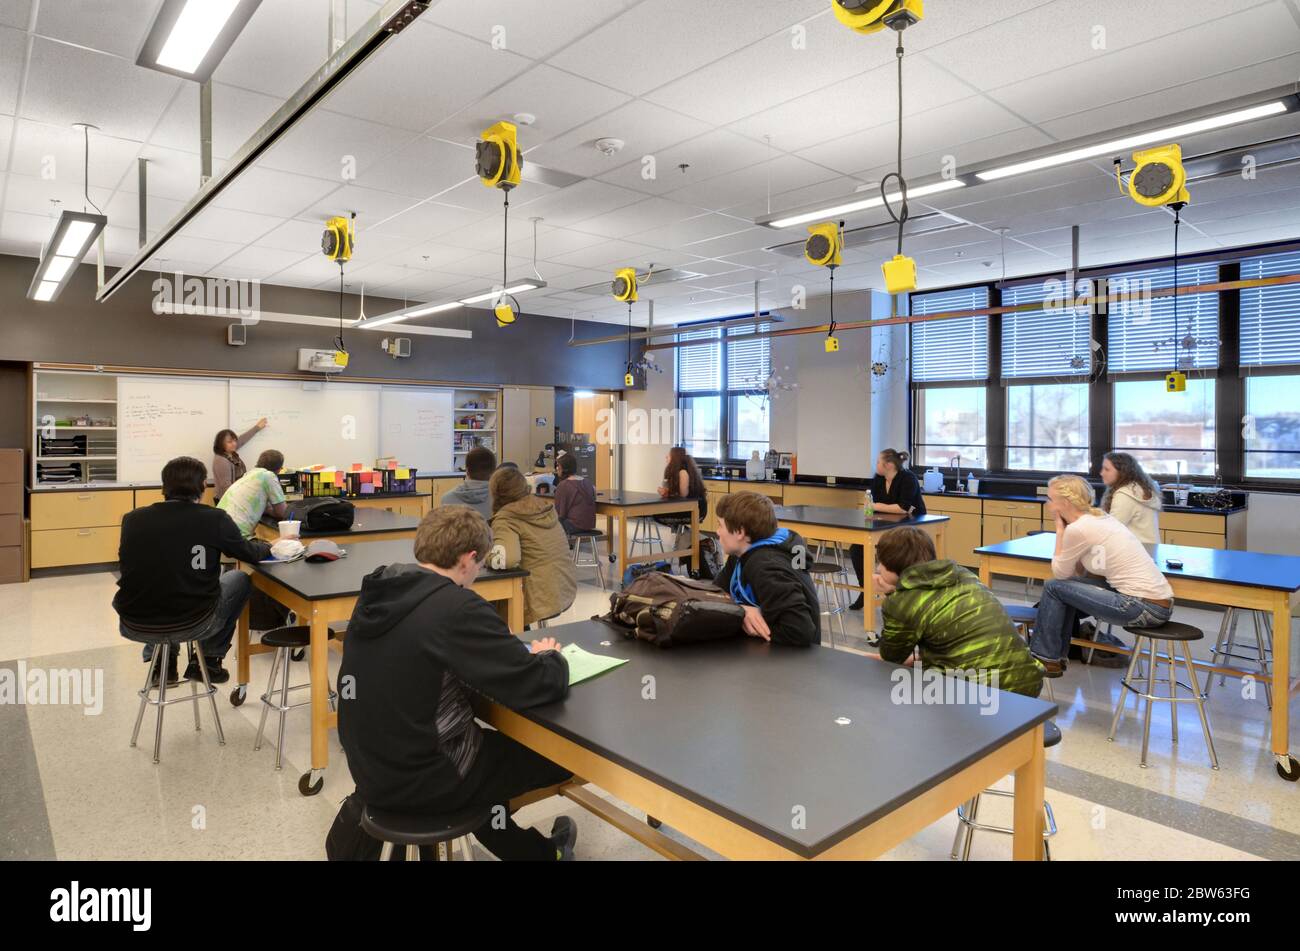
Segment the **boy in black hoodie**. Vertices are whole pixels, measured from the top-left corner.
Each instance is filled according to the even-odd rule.
[[[361,800],[375,807],[406,814],[446,813],[475,806],[498,807],[474,835],[498,859],[571,860],[577,828],[568,817],[557,818],[550,836],[517,826],[507,814],[509,800],[530,791],[556,785],[571,777],[569,772],[495,730],[484,730],[475,722],[471,690],[514,709],[557,701],[568,694],[568,666],[554,638],[533,641],[531,648],[511,633],[494,608],[470,589],[492,544],[491,532],[481,515],[464,506],[434,508],[420,523],[413,547],[418,564],[385,565],[366,577],[347,630],[340,679],[339,734]]]
[[[814,586],[806,567],[807,545],[798,534],[779,527],[771,500],[758,493],[743,491],[723,497],[717,506],[718,534],[721,547],[728,557],[714,582],[746,608],[745,632],[750,635],[779,643],[808,646],[820,643],[820,609]]]

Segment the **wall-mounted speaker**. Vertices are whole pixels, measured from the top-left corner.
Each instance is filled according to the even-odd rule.
[[[229,324],[227,330],[227,343],[232,346],[242,346],[246,344],[247,340],[247,325],[241,323]]]

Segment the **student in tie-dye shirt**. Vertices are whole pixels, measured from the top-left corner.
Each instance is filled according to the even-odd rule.
[[[229,514],[245,538],[254,538],[255,528],[265,514],[269,514],[278,519],[284,519],[287,508],[283,489],[277,476],[284,464],[283,454],[275,450],[266,450],[259,455],[256,466],[229,486],[217,506]]]

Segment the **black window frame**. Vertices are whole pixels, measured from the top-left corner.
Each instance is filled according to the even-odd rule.
[[[679,377],[676,365],[674,371],[675,404],[679,414],[684,410],[684,402],[689,399],[715,397],[719,399],[719,449],[726,457],[694,457],[698,463],[713,465],[738,465],[748,460],[748,455],[742,459],[730,456],[731,445],[736,441],[732,429],[731,398],[739,396],[761,397],[768,395],[764,388],[731,388],[729,384],[730,362],[729,343],[732,338],[730,332],[733,322],[753,319],[753,313],[722,319],[730,322],[718,325],[719,335],[717,342],[720,348],[720,389],[693,391],[682,391],[678,389]],[[676,329],[679,334],[694,329],[710,329],[696,324],[681,324]],[[759,319],[771,318],[770,312],[760,311]],[[679,443],[685,443],[684,433],[679,431]],[[719,319],[711,319],[701,323],[714,324]],[[758,333],[760,324],[754,327],[753,333]],[[770,361],[770,336],[768,338],[769,356]],[[750,334],[736,335],[740,339]],[[769,429],[768,448],[771,446]]]

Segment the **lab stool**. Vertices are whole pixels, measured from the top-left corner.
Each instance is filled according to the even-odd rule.
[[[985,831],[1012,836],[1014,829],[1010,827],[982,824],[977,820],[980,801],[983,796],[1014,797],[1014,792],[995,789],[987,789],[957,808],[959,824],[950,857],[964,861],[968,861],[974,832]],[[1043,806],[1045,819],[1043,838],[1044,859],[1051,861],[1049,840],[1058,833],[1051,804],[1044,800]],[[1045,721],[1044,726],[1044,749],[1059,745],[1062,737],[1059,727],[1052,721]]]
[[[1002,606],[1016,628],[1027,644],[1031,641],[1031,635],[1037,620],[1038,610],[1035,606],[1004,603]],[[1044,677],[1044,681],[1048,697],[1051,701],[1055,702],[1051,678]]]
[[[637,545],[643,546],[645,554],[653,554],[657,547],[658,553],[665,553],[665,548],[653,517],[647,516],[640,516],[633,519],[633,531],[628,546],[628,551],[630,555],[636,554]]]
[[[849,610],[847,591],[837,586],[837,578],[846,578],[843,566],[833,562],[814,561],[808,568],[818,597],[820,617],[831,619],[827,626],[830,633],[832,649],[836,646],[834,631],[834,624],[839,623],[841,637],[847,641],[847,636],[843,621],[843,613]]]
[[[438,860],[452,860],[452,847],[459,841],[463,861],[473,861],[473,849],[468,836],[491,819],[491,808],[478,806],[456,812],[439,815],[408,815],[389,812],[367,806],[362,810],[361,827],[365,832],[382,843],[380,861],[390,861],[395,845],[405,846],[405,861],[420,861],[420,846],[436,847]]]
[[[295,650],[305,650],[310,644],[310,628],[306,626],[294,626],[274,629],[263,633],[261,637],[261,645],[275,649],[266,692],[261,696],[262,710],[254,750],[260,752],[268,714],[273,709],[278,711],[278,732],[276,746],[275,770],[281,770],[286,718],[288,711],[296,707],[310,704],[310,699],[293,703],[287,702],[292,691],[309,688],[311,682],[289,686],[290,656]],[[330,688],[328,694],[331,711],[336,709],[337,694]],[[337,637],[337,628],[332,625],[328,637],[331,641]],[[281,682],[278,690],[276,686],[277,671],[281,673]]]
[[[1239,645],[1236,641],[1237,624],[1240,618],[1240,612],[1248,609],[1229,607],[1225,613],[1215,646],[1210,652],[1216,665],[1225,659],[1253,661],[1258,669],[1258,678],[1263,683],[1267,708],[1272,709],[1271,677],[1272,655],[1272,629],[1271,616],[1266,612],[1249,610],[1254,625],[1255,641],[1253,646],[1244,643]],[[1204,695],[1208,698],[1212,690],[1214,675],[1209,674]],[[1224,682],[1226,675],[1221,673],[1218,677],[1221,686]],[[1238,648],[1252,652],[1247,654],[1237,653]]]
[[[1197,706],[1213,770],[1219,768],[1205,705],[1205,694],[1201,691],[1190,650],[1190,642],[1203,639],[1203,631],[1191,625],[1170,621],[1158,627],[1125,627],[1124,630],[1135,637],[1135,644],[1128,668],[1121,682],[1120,696],[1114,714],[1108,740],[1113,740],[1127,702],[1126,690],[1147,701],[1143,725],[1143,739],[1140,766],[1146,769],[1152,707],[1155,702],[1171,703],[1171,732],[1173,744],[1178,742],[1178,704],[1190,702]],[[1157,648],[1162,639],[1166,645],[1170,697],[1158,696],[1155,689],[1160,658]],[[1143,654],[1144,642],[1147,655],[1146,693],[1142,692],[1135,674],[1139,657]],[[1175,653],[1175,645],[1181,646],[1182,660],[1191,682],[1185,685],[1177,680],[1176,668],[1179,661]],[[1179,686],[1190,692],[1189,697],[1177,697]]]
[[[602,591],[606,589],[600,557],[598,551],[598,541],[606,536],[600,530],[579,530],[572,533],[570,537],[574,541],[573,554],[573,565],[577,568],[595,568]],[[583,542],[589,545],[591,556],[589,561],[582,558]]]
[[[199,701],[205,697],[210,701],[219,745],[224,746],[225,742],[215,700],[216,691],[209,679],[201,641],[196,639],[175,641],[135,633],[130,639],[155,645],[147,671],[143,688],[138,692],[141,699],[129,746],[135,748],[146,706],[157,706],[153,763],[158,764],[164,711],[167,705],[178,703],[193,703],[195,730],[200,731]],[[190,681],[190,694],[167,699],[168,662],[171,650],[179,651],[181,643],[189,643],[191,654],[197,658],[202,677],[203,690],[199,691],[196,681]],[[159,672],[158,685],[151,684],[155,669]],[[151,695],[154,690],[158,692],[156,699]]]

